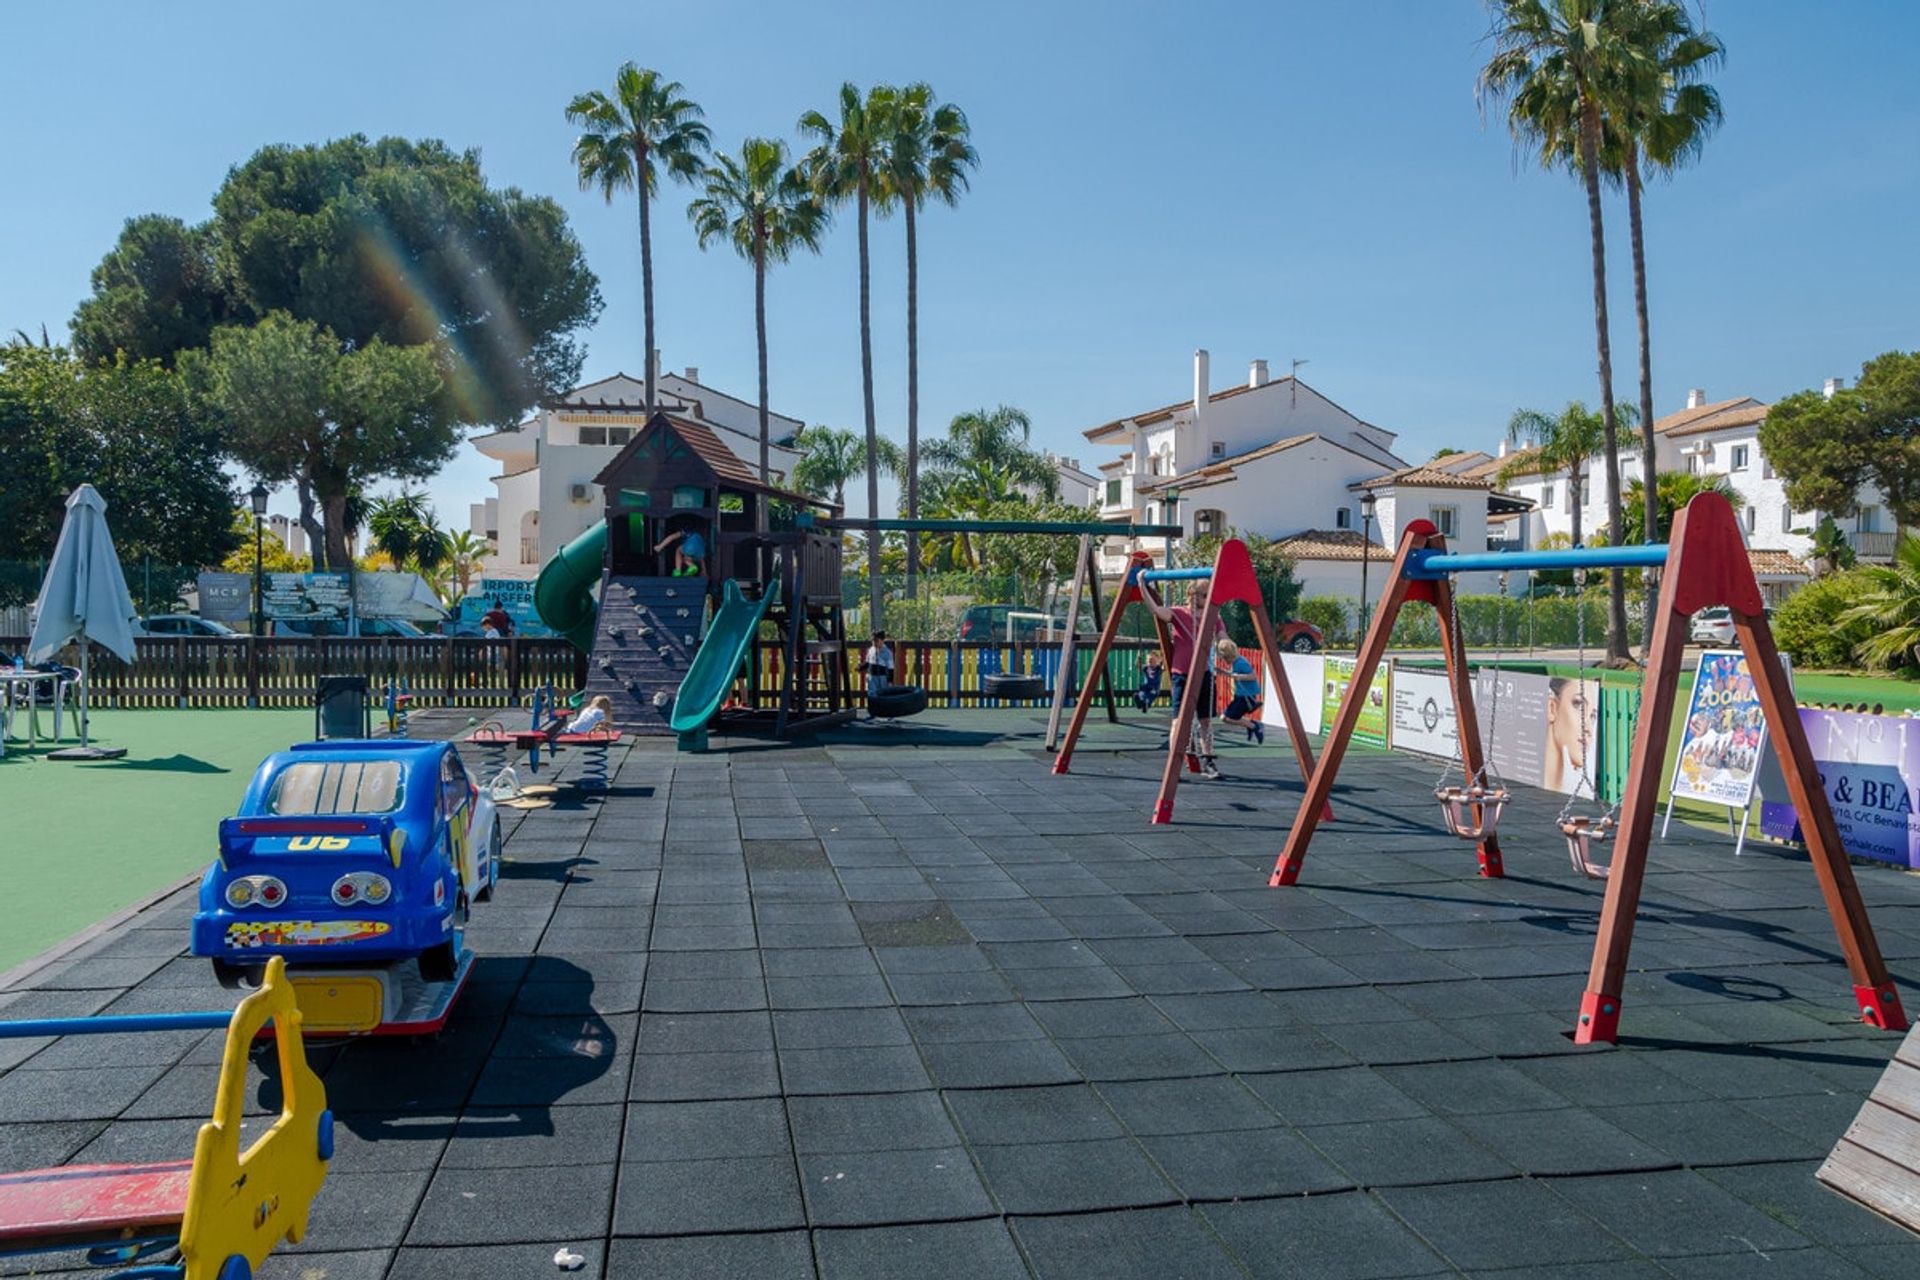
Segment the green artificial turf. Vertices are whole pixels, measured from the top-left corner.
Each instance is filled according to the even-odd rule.
[[[233,813],[255,768],[266,754],[313,735],[313,713],[300,710],[104,710],[91,717],[92,737],[99,745],[127,748],[127,757],[112,762],[78,763],[46,760],[47,743],[30,754],[21,740],[10,740],[0,766],[0,847],[6,852],[7,900],[0,932],[0,970],[4,970],[206,866],[214,855],[217,822]],[[41,711],[40,727],[50,729],[50,714]],[[14,729],[25,734],[17,712]]]

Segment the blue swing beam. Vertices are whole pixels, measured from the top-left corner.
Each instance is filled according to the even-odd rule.
[[[1212,578],[1214,570],[1210,567],[1146,570],[1139,573],[1140,581],[1146,582],[1174,580],[1179,581],[1205,580]]]
[[[1490,571],[1651,567],[1663,567],[1668,561],[1668,544],[1643,544],[1615,547],[1590,547],[1512,552],[1450,553],[1416,550],[1408,553],[1405,576],[1410,579],[1431,581],[1462,572]]]
[[[161,1013],[37,1019],[0,1022],[0,1039],[7,1039],[180,1030],[226,1029],[232,1021],[233,1010],[217,1011]]]

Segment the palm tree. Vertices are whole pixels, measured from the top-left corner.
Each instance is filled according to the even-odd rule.
[[[1650,502],[1643,480],[1637,478],[1629,483],[1625,496],[1623,534],[1618,543],[1664,542],[1669,538],[1675,514],[1700,493],[1714,493],[1737,505],[1740,500],[1728,477],[1718,473],[1697,473],[1678,471],[1658,472]],[[1644,513],[1647,509],[1655,512],[1654,533],[1648,536]]]
[[[794,438],[793,445],[802,455],[792,474],[792,483],[802,491],[813,496],[829,498],[844,509],[846,484],[866,471],[865,445],[859,434],[854,431],[823,426],[804,427]],[[898,474],[903,465],[903,455],[898,445],[884,437],[878,437],[877,452],[880,465],[890,473]]]
[[[765,283],[768,264],[787,262],[796,248],[817,252],[828,215],[814,196],[804,175],[789,166],[786,145],[777,139],[749,138],[744,141],[738,158],[722,154],[706,169],[704,194],[693,201],[688,210],[702,248],[722,239],[753,264],[755,280],[755,312],[759,383],[759,471],[762,484],[770,483],[769,389],[765,308]],[[760,517],[764,527],[766,511],[761,503]]]
[[[582,191],[598,187],[610,204],[618,191],[637,190],[642,263],[645,358],[645,410],[650,418],[656,406],[655,333],[649,202],[658,189],[658,172],[689,183],[701,172],[701,157],[710,143],[701,108],[685,96],[683,85],[627,61],[617,70],[612,94],[596,90],[577,95],[566,108],[567,121],[584,129],[571,150]]]
[[[412,567],[427,575],[447,561],[451,554],[448,534],[436,526],[434,513],[423,493],[403,492],[394,497],[374,499],[367,506],[369,530],[375,547],[398,568]]]
[[[1532,446],[1532,452],[1515,456],[1498,475],[1503,485],[1517,475],[1537,472],[1547,476],[1563,470],[1568,476],[1572,545],[1582,545],[1582,519],[1587,489],[1584,472],[1589,461],[1605,449],[1609,437],[1602,418],[1576,399],[1554,417],[1534,409],[1516,409],[1508,425],[1508,439],[1514,443]],[[1617,490],[1612,503],[1613,522],[1608,528],[1620,528]],[[1624,405],[1619,411],[1631,422],[1632,408]]]
[[[1854,653],[1863,663],[1880,670],[1905,666],[1920,660],[1920,537],[1908,531],[1899,536],[1891,563],[1859,567],[1851,572],[1862,580],[1864,589],[1855,597],[1856,602],[1834,620],[1840,627],[1866,622],[1872,629],[1872,634],[1858,645]]]
[[[969,171],[978,165],[978,155],[970,141],[970,126],[962,109],[950,103],[938,103],[930,86],[920,81],[901,90],[892,116],[881,195],[881,208],[899,204],[904,216],[907,263],[907,362],[908,384],[905,473],[907,517],[919,517],[917,213],[930,198],[954,206],[969,186]],[[909,530],[906,536],[908,595],[913,595],[912,578],[918,567],[918,534]]]
[[[1047,500],[1058,499],[1059,474],[1043,454],[1030,448],[1031,420],[1024,411],[1006,404],[990,410],[984,408],[963,413],[950,420],[946,439],[929,443],[924,454],[935,471],[974,477],[976,490],[982,502],[1001,501],[1031,489]]]
[[[818,111],[807,111],[798,122],[800,133],[816,142],[803,163],[816,193],[831,204],[853,202],[857,211],[859,275],[859,313],[867,459],[868,517],[878,519],[878,434],[874,402],[870,302],[869,212],[883,188],[889,123],[897,95],[892,89],[878,85],[864,100],[853,83],[845,82],[839,92],[837,121]],[[878,537],[867,538],[867,550],[871,622],[876,629],[882,625]]]
[[[469,592],[485,560],[492,552],[491,544],[484,537],[469,530],[461,530],[449,534],[447,541],[448,564],[458,588],[459,598],[464,598]]]
[[[1613,394],[1602,209],[1600,152],[1608,90],[1631,79],[1635,51],[1624,37],[1645,0],[1494,0],[1494,53],[1480,74],[1479,93],[1508,102],[1508,125],[1518,148],[1537,150],[1544,164],[1552,168],[1572,154],[1587,197],[1595,320],[1610,528],[1622,528],[1616,405]],[[1609,659],[1627,658],[1624,580],[1620,568],[1609,569],[1610,604],[1607,648]]]

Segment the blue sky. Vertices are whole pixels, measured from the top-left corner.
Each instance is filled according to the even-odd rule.
[[[588,376],[642,368],[635,211],[577,190],[563,105],[629,57],[683,80],[727,149],[749,134],[788,136],[803,109],[829,106],[840,82],[927,80],[970,113],[983,162],[964,204],[922,222],[922,426],[933,432],[964,408],[1008,402],[1031,413],[1037,442],[1089,460],[1081,429],[1189,394],[1193,348],[1211,350],[1216,388],[1244,377],[1249,359],[1307,360],[1303,378],[1362,417],[1401,433],[1402,454],[1421,460],[1443,445],[1491,447],[1514,408],[1596,398],[1585,210],[1576,182],[1516,161],[1502,119],[1481,120],[1472,91],[1488,21],[1474,0],[1254,4],[1044,3],[755,5],[731,2],[534,7],[519,2],[32,6],[10,17],[0,68],[14,111],[0,138],[0,329],[61,332],[125,217],[154,210],[200,220],[226,169],[266,143],[315,141],[354,132],[430,136],[480,150],[490,180],[554,196],[566,206],[609,304],[589,339]],[[1920,343],[1920,97],[1912,71],[1920,7],[1897,0],[1814,6],[1783,0],[1718,0],[1706,14],[1730,52],[1717,76],[1728,120],[1698,165],[1646,197],[1657,410],[1672,411],[1690,388],[1770,399],[1857,370],[1863,358]],[[818,256],[776,271],[768,294],[774,407],[812,422],[861,425],[854,234],[849,213]],[[664,361],[751,400],[754,384],[751,271],[728,253],[699,251],[682,214],[689,192],[670,186],[655,224],[657,297]],[[900,438],[905,414],[903,246],[897,221],[874,227],[876,370],[882,429]],[[1624,202],[1609,198],[1617,389],[1637,394]],[[470,450],[428,486],[449,523],[486,492],[487,463]]]

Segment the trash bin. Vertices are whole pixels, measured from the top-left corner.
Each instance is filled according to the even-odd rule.
[[[333,676],[323,675],[318,678],[316,697],[316,737],[320,739],[343,738],[366,738],[371,736],[369,701],[369,680],[362,676]]]

